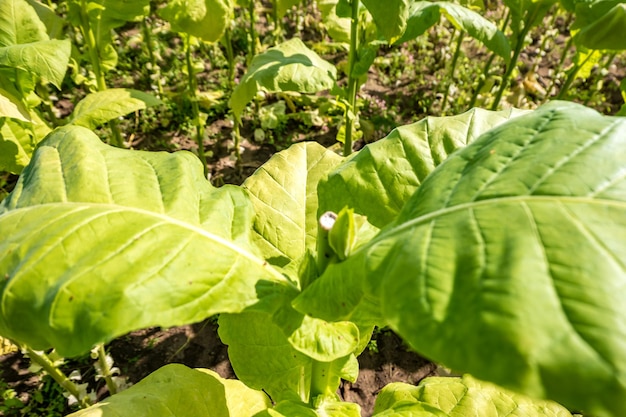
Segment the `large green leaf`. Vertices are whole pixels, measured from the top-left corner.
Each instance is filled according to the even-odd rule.
[[[253,99],[259,90],[275,93],[275,92],[294,91],[305,93],[313,93],[330,89],[335,85],[336,75],[336,68],[307,47],[299,38],[293,38],[254,57],[246,74],[235,88],[229,102],[230,107],[237,118],[239,118],[248,102]]]
[[[510,46],[506,37],[497,27],[494,23],[486,19],[480,14],[461,5],[449,2],[440,2],[419,1],[411,3],[410,13],[408,19],[407,28],[403,35],[396,43],[401,43],[418,37],[440,20],[441,14],[458,29],[467,32],[468,35],[482,43],[490,50],[502,57],[506,60],[510,60]]]
[[[295,145],[275,155],[244,182],[243,186],[249,193],[255,209],[254,236],[265,257],[270,263],[283,266],[302,257],[307,249],[314,250],[317,231],[317,187],[319,180],[341,161],[341,157],[314,142],[307,142]]]
[[[416,386],[403,383],[392,383],[383,388],[377,397],[374,412],[374,417],[382,417],[387,415],[425,417],[463,417],[470,416],[493,417],[533,417],[537,416],[550,417],[571,417],[571,413],[557,403],[532,399],[503,389],[491,384],[479,381],[466,375],[461,378],[441,377],[431,377],[424,379]],[[393,410],[395,414],[390,414],[387,410]]]
[[[167,2],[165,7],[159,10],[159,15],[170,23],[174,31],[181,33],[186,33],[199,38],[207,42],[216,42],[221,38],[231,18],[232,13],[231,4],[228,0],[176,0]]]
[[[389,0],[385,1],[375,0],[361,0],[370,13],[378,30],[389,43],[394,43],[397,39],[401,37],[407,26],[407,20],[409,12],[409,0]]]
[[[269,399],[263,392],[250,389],[239,381],[223,379],[213,371],[202,369],[191,369],[179,364],[169,364],[157,370],[135,385],[124,391],[102,401],[93,406],[69,415],[73,417],[116,417],[124,415],[129,416],[156,417],[196,417],[200,416],[213,417],[250,417],[271,406]]]
[[[109,121],[136,111],[144,109],[148,107],[161,104],[162,102],[152,95],[147,93],[131,89],[114,88],[103,91],[89,94],[77,104],[69,119],[69,123],[93,129]]]
[[[56,130],[39,147],[15,188],[0,207],[0,276],[6,277],[0,287],[0,333],[37,349],[55,347],[64,357],[83,353],[96,343],[106,341],[134,329],[156,325],[169,326],[197,321],[219,312],[238,312],[254,304],[265,295],[283,289],[287,280],[263,260],[249,242],[253,208],[243,190],[229,186],[216,189],[203,177],[201,165],[192,154],[183,152],[174,154],[121,150],[104,145],[90,130],[72,126]]]
[[[531,396],[548,398],[595,415],[626,415],[626,371],[626,260],[626,178],[623,162],[626,158],[626,119],[606,117],[577,104],[556,102],[494,128],[441,164],[422,184],[393,223],[344,262],[332,265],[294,301],[300,311],[327,319],[365,321],[359,317],[367,313],[370,320],[389,325],[422,354],[447,365]]]
[[[353,207],[359,213],[368,217],[368,221],[380,228],[394,219],[409,198],[429,174],[454,151],[465,146],[486,131],[525,112],[513,109],[494,112],[480,109],[473,109],[461,115],[442,117],[427,117],[419,122],[394,129],[386,138],[369,145],[349,158],[329,174],[328,178],[321,182],[319,188],[319,214],[329,210],[338,212],[345,206]]]

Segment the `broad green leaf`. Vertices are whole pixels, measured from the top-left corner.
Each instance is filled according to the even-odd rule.
[[[268,265],[249,242],[253,208],[243,190],[228,186],[216,189],[203,177],[202,166],[191,153],[153,153],[117,149],[104,144],[90,131],[82,127],[70,126],[55,131],[40,145],[12,193],[0,204],[0,276],[6,277],[0,287],[0,333],[39,350],[55,347],[63,357],[87,352],[92,346],[133,330],[156,325],[165,327],[198,321],[220,312],[238,312],[291,285],[284,276]]]
[[[37,78],[46,83],[50,83],[60,89],[61,84],[65,75],[68,66],[71,50],[71,42],[68,40],[48,40],[37,42],[0,47],[0,65],[10,67],[19,68],[37,76]]]
[[[196,417],[200,416],[213,417],[250,417],[272,405],[264,393],[249,388],[239,381],[223,379],[215,372],[204,369],[191,369],[179,364],[170,364],[162,367],[128,389],[110,397],[86,409],[73,413],[70,417],[115,417],[123,415],[149,417]]]
[[[169,22],[173,30],[180,33],[186,33],[199,38],[207,42],[217,42],[222,36],[232,15],[231,5],[228,0],[176,0],[167,2],[166,6],[159,10],[159,15],[164,19]]]
[[[550,417],[571,417],[571,413],[557,403],[532,399],[503,389],[492,384],[476,380],[467,374],[461,378],[445,377],[431,377],[424,379],[416,386],[404,383],[392,383],[383,388],[377,397],[374,412],[374,417],[382,417],[388,415],[385,411],[393,408],[396,416],[420,416],[463,417],[470,416],[493,417],[533,417],[537,416]],[[402,410],[411,410],[414,406],[423,407],[423,413],[409,414],[403,414]]]
[[[314,142],[307,142],[292,146],[287,150],[277,153],[244,182],[243,186],[250,194],[256,215],[253,226],[255,242],[270,263],[283,266],[302,257],[306,249],[314,249],[317,231],[317,187],[319,180],[341,161],[341,157]]]
[[[362,0],[362,2],[368,10],[372,16],[375,24],[379,32],[389,43],[393,43],[401,37],[407,26],[407,21],[409,13],[409,0],[388,0],[384,1],[376,0]]]
[[[11,46],[49,40],[45,26],[41,21],[32,6],[25,0],[3,0],[0,10],[0,49]]]
[[[145,108],[161,104],[162,102],[152,95],[147,93],[131,89],[114,88],[103,91],[89,94],[77,104],[69,119],[69,123],[75,125],[93,129],[109,121],[136,111],[145,109]]]
[[[626,26],[626,3],[617,4],[599,18],[591,22],[576,32],[575,39],[577,43],[590,49],[599,50],[622,50],[626,49],[626,38],[624,35],[624,29]]]
[[[465,148],[453,154],[424,181],[394,221],[343,263],[332,265],[294,301],[294,306],[304,313],[330,320],[349,320],[360,322],[376,320],[390,326],[420,353],[449,367],[533,397],[552,399],[574,409],[583,409],[591,415],[626,415],[626,371],[626,249],[626,178],[623,162],[626,158],[626,118],[606,117],[575,103],[555,102],[492,129]]]
[[[490,50],[508,61],[510,58],[510,46],[506,37],[497,27],[494,23],[486,19],[480,14],[461,5],[449,2],[437,2],[420,1],[411,3],[411,8],[406,31],[403,35],[396,43],[401,43],[418,37],[440,20],[441,14],[458,29],[467,32],[468,35],[482,43]]]
[[[326,211],[338,212],[345,206],[354,208],[357,213],[367,216],[369,222],[378,227],[382,227],[394,219],[409,198],[429,174],[454,151],[463,147],[488,130],[525,112],[513,109],[494,112],[480,109],[473,109],[458,116],[436,117],[430,116],[416,123],[396,128],[384,139],[371,144],[352,156],[330,173],[327,179],[321,181],[318,192],[319,196],[319,215]]]
[[[254,57],[248,71],[233,91],[229,104],[236,118],[240,117],[247,103],[254,98],[259,90],[273,93],[277,92],[292,91],[304,93],[313,93],[330,89],[335,85],[336,75],[336,68],[307,47],[299,38],[293,38]]]
[[[32,131],[24,127],[22,124],[10,119],[4,119],[0,118],[0,170],[18,174],[29,164],[34,145],[34,141],[32,137]]]

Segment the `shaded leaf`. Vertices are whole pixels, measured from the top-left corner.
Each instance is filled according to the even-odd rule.
[[[411,7],[406,30],[402,36],[396,43],[401,43],[418,37],[431,27],[439,22],[441,14],[458,29],[467,32],[468,35],[482,43],[490,50],[508,61],[510,58],[510,46],[506,37],[497,27],[494,23],[486,19],[480,14],[461,5],[449,2],[435,2],[420,1],[411,3]]]
[[[19,174],[28,165],[34,146],[34,142],[32,136],[32,132],[21,124],[13,120],[0,118],[0,170],[10,172],[14,174]]]
[[[622,50],[626,49],[626,37],[623,36],[624,27],[626,27],[626,3],[619,3],[598,18],[590,22],[575,33],[575,39],[577,43],[590,49],[599,50]],[[578,22],[578,15],[577,13],[577,24]]]
[[[372,16],[375,24],[380,34],[390,43],[394,43],[404,32],[407,26],[407,20],[409,12],[409,0],[389,0],[385,1],[375,0],[362,0],[362,2],[368,10]]]

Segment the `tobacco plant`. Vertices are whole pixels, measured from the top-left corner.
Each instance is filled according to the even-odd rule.
[[[0,170],[18,173],[29,163],[34,148],[53,128],[41,117],[41,107],[46,105],[45,100],[48,95],[48,83],[60,90],[70,61],[71,43],[69,39],[53,39],[62,34],[62,24],[54,11],[39,3],[30,3],[25,0],[6,0],[0,4]],[[89,94],[77,104],[74,113],[64,122],[92,128],[134,111],[156,105],[161,102],[148,94],[133,89],[111,89]],[[50,115],[53,122],[60,123],[54,115]]]
[[[453,3],[398,0],[382,3],[371,0],[341,0],[319,2],[331,35],[339,42],[347,43],[348,56],[346,65],[347,85],[342,88],[335,87],[331,92],[338,95],[344,111],[344,123],[337,138],[344,144],[343,149],[345,157],[351,153],[358,123],[357,93],[367,79],[367,74],[382,44],[397,44],[416,38],[438,22],[443,14],[455,27],[465,31],[497,54],[507,58],[510,51],[507,39],[493,24],[474,11]],[[292,39],[255,57],[240,85],[235,88],[230,104],[237,120],[248,101],[254,97],[249,84],[255,83],[255,91],[261,89],[268,92],[295,91],[309,93],[330,88],[328,80],[337,81],[336,71],[330,63],[316,64],[321,58],[297,39]],[[271,74],[284,81],[278,82],[272,81]],[[305,73],[301,74],[297,68],[304,68]],[[263,74],[257,74],[262,65]],[[291,73],[294,79],[288,79]]]
[[[388,136],[345,159],[315,143],[299,143],[275,155],[242,185],[214,188],[204,177],[201,165],[191,153],[153,153],[110,148],[84,127],[70,126],[54,130],[39,146],[13,191],[0,206],[0,334],[33,349],[55,348],[62,356],[75,356],[136,328],[193,323],[220,312],[219,331],[239,381],[223,380],[213,373],[169,364],[133,387],[74,415],[78,416],[106,415],[359,416],[359,406],[341,401],[336,392],[342,378],[353,382],[359,373],[356,357],[367,345],[373,326],[389,326],[418,352],[453,369],[534,398],[550,399],[594,416],[624,416],[626,312],[624,308],[626,186],[622,164],[626,154],[626,119],[603,116],[581,105],[555,101],[532,112],[474,110],[458,116],[428,119],[396,129]],[[534,415],[569,416],[568,410],[555,403],[530,399],[467,376],[462,378],[428,379],[416,386],[392,384],[379,393],[374,416]]]

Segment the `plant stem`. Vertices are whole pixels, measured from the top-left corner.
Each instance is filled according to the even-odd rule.
[[[81,397],[78,387],[59,369],[54,364],[46,354],[37,352],[26,346],[25,349],[30,360],[42,367],[47,374],[51,377],[64,389],[76,398],[81,408],[86,408],[92,404],[87,397]]]
[[[232,45],[231,32],[230,34],[231,29],[229,26],[225,31],[221,41],[225,48],[227,61],[228,61],[228,71],[229,87],[231,90],[234,89],[235,69],[235,64],[234,53]]]
[[[236,160],[236,164],[239,170],[239,173],[241,173],[242,166],[242,162],[240,148],[241,141],[240,128],[241,121],[235,116],[234,121],[233,132],[233,139],[235,151]]]
[[[524,45],[524,41],[532,26],[532,24],[535,20],[542,6],[539,2],[538,4],[533,4],[533,9],[527,12],[530,18],[524,20],[524,25],[517,37],[514,53],[503,77],[501,84],[491,108],[491,110],[497,110],[498,107],[505,90],[508,86],[513,72],[517,66],[517,62]]]
[[[456,66],[458,59],[460,55],[462,43],[465,36],[465,31],[459,30],[456,46],[451,65],[448,77],[450,83],[446,86],[443,99],[441,110],[441,115],[443,116],[447,106],[448,97],[450,89],[451,84],[453,83]]]
[[[587,56],[582,63],[576,63],[570,70],[567,77],[565,82],[561,88],[556,98],[558,100],[563,99],[566,95],[573,82],[577,77],[577,75],[581,68],[585,66],[589,59],[593,56],[593,51],[587,55]]]
[[[111,369],[108,364],[106,360],[106,353],[103,344],[99,344],[97,354],[98,352],[98,362],[103,376],[110,394],[113,395],[118,392],[117,386],[112,378]]]
[[[477,85],[474,90],[470,103],[468,107],[470,109],[474,107],[479,94],[487,80],[489,76],[489,72],[494,59],[495,59],[496,55],[494,52],[492,52],[485,65],[483,69],[483,73],[479,80]],[[503,34],[509,23],[511,14],[508,8],[505,13],[501,30]]]
[[[573,37],[570,37],[567,42],[562,52],[559,63],[554,72],[553,76],[551,78],[551,82],[547,90],[546,98],[546,102],[550,97],[555,85],[556,79],[557,81],[558,76],[561,72],[569,51],[573,43]]]
[[[352,0],[351,6],[352,6],[351,24],[350,47],[348,61],[348,108],[346,109],[345,122],[344,156],[349,156],[352,152],[352,137],[354,122],[357,113],[356,106],[356,99],[359,81],[354,75],[354,68],[357,61],[357,56],[359,44],[359,33],[358,29],[359,21],[359,0]]]
[[[309,402],[312,406],[317,396],[326,396],[333,393],[339,387],[333,387],[329,386],[332,362],[322,362],[313,360],[311,374],[311,386],[309,400]]]
[[[152,66],[151,70],[153,71],[156,78],[158,98],[163,98],[163,90],[162,85],[160,80],[161,78],[160,68],[158,65],[153,49],[153,45],[151,32],[149,27],[146,22],[147,18],[143,19],[141,24],[146,47],[150,60]]]
[[[256,45],[257,39],[255,27],[256,22],[255,15],[255,5],[254,0],[249,0],[249,5],[248,9],[250,22],[250,34],[249,32],[250,37],[249,54],[247,61],[247,65],[249,66],[252,60],[256,54]]]
[[[196,129],[196,142],[198,146],[198,156],[203,165],[205,177],[208,173],[208,169],[206,157],[204,151],[204,146],[203,142],[204,134],[204,126],[200,119],[200,115],[197,94],[197,83],[192,62],[191,35],[185,33],[186,53],[186,63],[188,75],[188,80],[189,98],[191,102],[193,119]]]
[[[104,91],[107,89],[106,82],[103,70],[101,66],[101,62],[97,40],[91,27],[87,13],[87,5],[85,0],[81,0],[81,10],[80,14],[81,24],[80,28],[83,34],[85,40],[88,53],[96,81],[98,91]],[[120,147],[124,146],[123,140],[115,119],[108,122],[113,136],[113,145]]]

